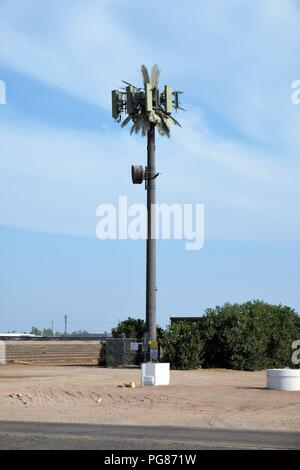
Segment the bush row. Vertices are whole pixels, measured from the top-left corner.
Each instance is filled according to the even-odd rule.
[[[172,369],[193,369],[203,367],[216,367],[243,370],[257,370],[267,368],[296,367],[291,363],[293,341],[300,338],[300,319],[296,312],[287,306],[277,305],[271,305],[261,301],[252,301],[241,304],[226,304],[222,307],[206,310],[205,315],[196,322],[184,321],[173,324],[164,331],[160,340],[163,352],[162,360],[170,362]]]

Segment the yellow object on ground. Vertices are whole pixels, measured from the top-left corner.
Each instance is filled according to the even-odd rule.
[[[123,383],[122,387],[125,388],[136,388],[136,383],[133,381],[129,383]]]

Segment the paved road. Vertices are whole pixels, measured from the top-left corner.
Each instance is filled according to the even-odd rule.
[[[83,424],[41,423],[7,422],[0,422],[0,449],[93,449],[116,450],[135,450],[144,449],[148,450],[179,449],[183,450],[194,449],[300,449],[300,433],[283,432],[218,429],[163,427],[126,426],[95,425]]]

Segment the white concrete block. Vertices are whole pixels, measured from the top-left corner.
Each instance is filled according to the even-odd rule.
[[[148,362],[142,364],[141,371],[141,386],[150,385],[169,385],[170,381],[170,363],[156,363]]]
[[[300,390],[300,369],[292,369],[286,368],[284,369],[269,369],[265,372],[267,372],[267,388],[270,389],[282,390],[295,391]]]
[[[6,364],[6,345],[4,341],[0,341],[0,364]]]

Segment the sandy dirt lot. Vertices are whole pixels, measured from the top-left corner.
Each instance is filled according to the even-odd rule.
[[[266,389],[265,372],[246,372],[223,370],[171,371],[171,385],[156,387],[121,388],[122,383],[133,381],[140,384],[140,369],[106,369],[95,367],[1,365],[0,370],[0,420],[60,422],[147,425],[162,425],[281,430],[300,430],[300,392],[270,391]]]

